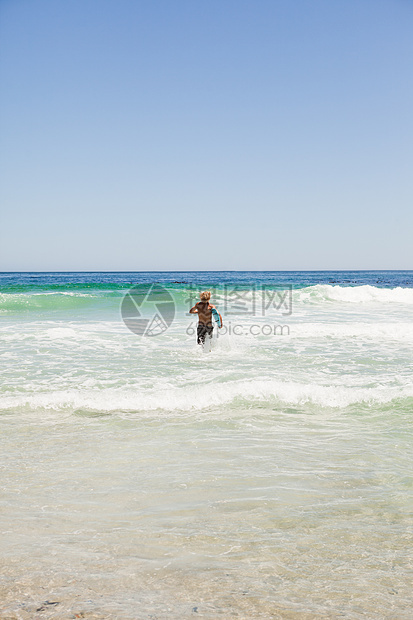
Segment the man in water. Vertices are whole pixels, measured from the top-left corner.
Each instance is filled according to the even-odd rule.
[[[201,301],[196,303],[194,307],[191,308],[189,312],[193,314],[198,314],[197,341],[198,344],[204,345],[206,336],[208,333],[209,338],[212,338],[213,331],[212,316],[212,311],[216,307],[209,303],[211,295],[210,291],[205,291],[200,294]],[[223,326],[222,316],[218,313],[220,318],[220,322],[219,329]]]

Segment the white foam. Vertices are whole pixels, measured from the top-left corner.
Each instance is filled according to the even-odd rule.
[[[290,333],[291,337],[296,338],[329,338],[344,339],[353,338],[371,340],[378,342],[385,340],[390,340],[409,341],[413,340],[413,323],[400,322],[396,323],[389,323],[380,322],[371,323],[361,322],[335,323],[315,322],[304,323],[295,323],[291,328]]]
[[[297,301],[310,302],[324,302],[322,301],[353,303],[392,303],[413,304],[413,289],[397,287],[392,289],[386,288],[380,288],[369,285],[356,286],[324,285],[319,285],[311,286],[294,292],[294,297]]]
[[[45,336],[51,339],[59,339],[74,338],[78,338],[78,332],[71,328],[51,328],[46,330],[45,331]]]
[[[199,411],[231,405],[239,405],[242,409],[246,404],[281,403],[292,405],[302,405],[310,403],[323,407],[342,408],[359,403],[372,404],[384,404],[396,399],[413,397],[413,385],[397,386],[358,387],[338,385],[303,384],[292,382],[284,382],[268,379],[241,380],[218,384],[189,385],[178,387],[168,384],[154,388],[118,389],[108,388],[99,390],[81,389],[77,390],[73,389],[43,393],[32,393],[9,396],[0,396],[0,410],[6,410],[18,408],[63,410],[80,410],[106,412],[125,411]]]

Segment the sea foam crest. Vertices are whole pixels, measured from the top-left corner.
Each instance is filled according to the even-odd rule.
[[[319,302],[324,301],[354,303],[369,303],[373,302],[386,303],[392,303],[413,304],[413,289],[397,287],[392,289],[375,287],[370,285],[354,286],[344,286],[336,285],[320,284],[313,286],[307,287],[294,292],[298,301],[309,302]]]
[[[368,387],[351,387],[338,385],[330,386],[257,379],[253,380],[241,380],[223,384],[205,384],[200,386],[166,387],[161,391],[157,389],[134,389],[120,390],[116,389],[90,390],[85,389],[57,391],[45,393],[34,393],[0,397],[0,410],[20,408],[28,409],[77,410],[100,412],[110,412],[125,411],[134,412],[159,410],[174,412],[202,411],[230,405],[245,407],[245,405],[280,404],[299,406],[309,404],[332,408],[343,408],[356,404],[384,404],[396,399],[413,398],[413,386],[398,387],[380,386],[374,388]]]

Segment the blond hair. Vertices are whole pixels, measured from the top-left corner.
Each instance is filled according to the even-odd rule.
[[[202,293],[201,291],[200,297],[202,301],[209,301],[211,297],[211,292],[209,291],[203,291]]]

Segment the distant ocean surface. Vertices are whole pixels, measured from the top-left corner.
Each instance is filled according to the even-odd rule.
[[[43,618],[155,619],[174,618],[398,619],[412,618],[413,468],[413,271],[409,271],[299,272],[0,273],[0,407],[2,480],[0,618],[34,618],[42,606]],[[223,315],[224,329],[214,328],[211,353],[196,344],[196,316],[187,313],[201,290],[212,290],[212,302]],[[143,336],[130,328],[143,317],[148,317]],[[132,286],[142,297],[128,296]]]

